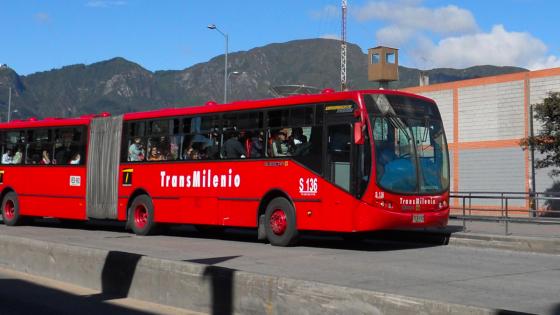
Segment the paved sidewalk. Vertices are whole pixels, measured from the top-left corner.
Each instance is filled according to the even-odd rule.
[[[490,221],[473,221],[467,220],[465,221],[466,229],[467,230],[463,231],[463,220],[455,219],[450,219],[448,226],[445,230],[453,234],[457,232],[483,234],[499,235],[506,236],[506,222]],[[513,223],[509,222],[507,227],[508,235],[521,237],[525,236],[532,237],[556,238],[560,239],[560,224],[546,224],[524,223]]]

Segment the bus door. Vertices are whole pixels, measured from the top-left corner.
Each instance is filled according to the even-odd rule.
[[[354,193],[354,163],[352,163],[354,155],[353,132],[353,122],[357,120],[353,115],[353,105],[337,105],[333,106],[327,105],[325,109],[325,114],[326,130],[325,134],[326,140],[325,151],[325,166],[324,173],[327,180],[350,193]]]
[[[87,163],[87,174],[86,211],[88,218],[103,219],[117,219],[118,187],[119,164],[121,145],[122,123],[123,115],[112,117],[101,117],[93,119],[90,125],[90,132]]]

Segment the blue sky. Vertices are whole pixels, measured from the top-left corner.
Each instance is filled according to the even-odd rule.
[[[291,0],[273,1],[259,0],[215,1],[84,0],[0,0],[0,28],[2,32],[0,43],[0,63],[6,63],[20,74],[27,74],[78,63],[88,64],[119,56],[138,63],[149,70],[183,69],[221,54],[224,50],[224,39],[219,33],[206,28],[207,24],[214,23],[230,36],[230,51],[243,51],[268,44],[308,38],[337,38],[340,33],[340,0]],[[379,44],[401,48],[400,61],[402,65],[427,69],[435,67],[465,67],[480,64],[511,65],[536,69],[560,66],[560,43],[553,16],[560,11],[560,2],[539,0],[490,0],[480,1],[398,0],[388,1],[348,0],[348,40],[366,50]]]

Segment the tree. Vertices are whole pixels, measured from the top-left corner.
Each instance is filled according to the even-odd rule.
[[[542,157],[535,160],[535,168],[543,168],[552,167],[551,176],[555,176],[560,175],[560,92],[549,92],[548,96],[541,103],[534,105],[534,116],[538,122],[543,123],[537,135],[523,139],[520,144],[524,150],[532,147],[536,150],[541,153]]]

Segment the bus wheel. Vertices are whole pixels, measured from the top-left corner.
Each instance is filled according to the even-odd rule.
[[[154,209],[153,204],[151,198],[146,195],[138,195],[133,201],[128,211],[128,215],[129,225],[132,229],[135,234],[140,235],[147,235],[154,234],[156,230],[156,224],[154,221]]]
[[[14,226],[22,224],[25,218],[20,215],[20,210],[17,195],[15,192],[10,192],[5,195],[2,204],[2,217],[5,224],[9,226]]]
[[[289,246],[296,243],[298,236],[298,232],[296,228],[295,211],[290,202],[286,198],[278,197],[270,201],[266,209],[265,216],[265,228],[266,236],[271,245],[278,246]]]

